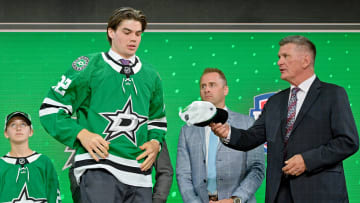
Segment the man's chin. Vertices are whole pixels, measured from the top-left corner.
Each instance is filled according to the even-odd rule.
[[[280,77],[280,79],[285,80],[286,80],[286,74],[281,74]]]
[[[130,50],[129,50],[127,54],[132,55],[134,55],[136,53],[137,49],[132,49]]]
[[[207,100],[203,100],[209,102],[213,104],[214,104],[214,101],[210,99],[205,99]]]

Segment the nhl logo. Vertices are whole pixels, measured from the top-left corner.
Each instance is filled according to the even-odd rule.
[[[254,118],[255,120],[258,119],[261,114],[262,111],[266,103],[271,96],[275,94],[275,92],[269,92],[271,93],[266,93],[254,96],[254,108],[251,108],[250,111],[250,116]],[[264,153],[267,154],[267,143],[265,143],[264,146]]]
[[[269,92],[271,93],[266,93],[254,96],[254,108],[251,108],[250,111],[250,116],[254,118],[255,120],[258,119],[264,106],[269,98],[276,93],[274,92]]]
[[[73,69],[79,71],[83,70],[88,65],[89,59],[88,57],[82,56],[80,57],[73,62],[72,65]]]
[[[130,75],[131,73],[131,68],[126,66],[125,68],[124,66],[124,72],[126,75]]]
[[[20,158],[19,160],[19,164],[22,165],[24,165],[26,162],[25,158]]]

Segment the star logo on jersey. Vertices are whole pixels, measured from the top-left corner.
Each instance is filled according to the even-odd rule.
[[[103,133],[106,134],[105,140],[110,141],[124,135],[136,146],[137,146],[136,139],[136,132],[140,127],[142,125],[148,120],[147,117],[140,115],[133,111],[132,101],[130,96],[128,100],[122,110],[117,110],[116,112],[112,113],[100,113],[103,117],[109,121],[109,123]]]
[[[29,197],[29,196],[26,183],[25,183],[19,196],[17,199],[14,199],[10,202],[13,203],[46,203],[47,201],[47,199],[43,198],[35,199],[37,198]]]
[[[77,151],[67,146],[66,147],[64,151],[65,152],[71,153],[68,158],[65,164],[62,169],[63,170],[67,169],[67,168],[71,167],[74,161],[74,157],[76,152]]]
[[[72,63],[72,65],[73,69],[79,71],[83,70],[88,65],[89,59],[88,57],[82,56],[78,58]]]

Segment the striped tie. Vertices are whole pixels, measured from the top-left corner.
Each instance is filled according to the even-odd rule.
[[[291,95],[288,104],[287,125],[286,123],[286,135],[284,139],[286,145],[289,138],[289,137],[293,128],[294,122],[295,124],[296,108],[297,99],[296,95],[300,88],[296,87],[291,90]]]

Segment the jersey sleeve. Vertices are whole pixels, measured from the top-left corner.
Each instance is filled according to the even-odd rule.
[[[88,57],[80,57],[75,61],[74,61],[72,66],[66,73],[62,75],[60,80],[58,83],[51,87],[45,99],[44,99],[39,111],[40,121],[42,125],[49,134],[62,143],[72,148],[74,148],[77,141],[76,136],[84,127],[78,124],[76,120],[71,118],[72,117],[89,94],[89,89],[88,68],[85,67],[89,61]],[[86,65],[78,68],[77,63],[81,63]]]
[[[167,129],[167,122],[165,114],[165,106],[163,96],[163,92],[162,83],[159,75],[157,75],[155,81],[155,88],[154,88],[150,102],[149,112],[148,131],[149,140],[153,139],[157,140],[161,143],[163,142]]]
[[[47,199],[49,203],[61,203],[61,197],[60,193],[58,177],[55,169],[50,159],[46,157],[47,158],[46,167],[46,177],[47,181],[46,183],[47,195]]]

